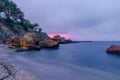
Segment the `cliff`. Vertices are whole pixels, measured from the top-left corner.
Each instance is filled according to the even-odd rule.
[[[28,32],[30,32],[29,30],[28,31],[24,30],[21,26],[10,26],[5,21],[0,21],[0,41],[3,41],[9,38],[11,38],[13,36],[19,35],[19,36],[22,35]],[[32,31],[32,30],[31,31]]]
[[[24,14],[12,0],[0,0],[0,39],[1,41],[7,39],[5,38],[10,38],[11,36],[22,35],[23,35],[28,32],[32,32],[35,30],[33,30],[34,28],[40,26],[36,23],[32,23],[27,19],[26,19]]]

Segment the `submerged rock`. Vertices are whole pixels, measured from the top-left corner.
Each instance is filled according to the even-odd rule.
[[[34,45],[31,47],[29,47],[29,50],[40,50],[42,48],[38,45]]]
[[[35,45],[30,48],[24,47],[20,47],[15,50],[15,52],[19,52],[32,50],[40,50],[42,48],[40,46],[36,45]]]
[[[43,40],[45,41],[40,41],[39,44],[40,47],[45,48],[58,48],[59,46],[58,42],[57,42],[53,40]]]
[[[107,53],[115,54],[120,53],[120,45],[112,45],[107,49]]]
[[[26,47],[21,47],[19,48],[18,48],[14,51],[17,52],[28,51],[30,49]]]

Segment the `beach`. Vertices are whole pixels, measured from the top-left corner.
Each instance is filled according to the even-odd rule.
[[[41,80],[36,77],[34,76],[36,75],[34,75],[26,70],[25,70],[16,64],[11,61],[6,57],[8,52],[9,52],[9,53],[13,51],[13,50],[8,49],[7,46],[1,44],[0,47],[0,80]]]

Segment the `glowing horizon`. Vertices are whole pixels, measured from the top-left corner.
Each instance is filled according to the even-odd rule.
[[[20,9],[24,12],[26,20],[27,19],[31,21],[29,22],[38,23],[43,30],[44,32],[55,33],[70,33],[72,34],[72,38],[70,34],[70,38],[74,39],[74,40],[97,41],[120,41],[120,22],[119,24],[120,18],[120,4],[119,6],[120,0],[80,0],[51,0],[53,1],[47,0],[11,0],[13,1],[17,4]],[[50,33],[50,37],[52,36]],[[33,6],[30,5],[35,5]],[[61,5],[63,6],[60,6]],[[66,35],[65,36],[66,38]]]
[[[59,36],[64,37],[68,39],[72,37],[71,34],[59,33],[48,33],[48,35],[51,39],[52,38],[56,35],[61,35]]]

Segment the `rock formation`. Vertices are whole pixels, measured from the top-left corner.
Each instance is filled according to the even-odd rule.
[[[120,45],[112,45],[107,49],[107,53],[115,54],[120,53]]]
[[[70,43],[73,41],[69,39],[64,39],[66,38],[59,36],[61,35],[57,35],[53,37],[52,40],[54,40],[61,44]]]
[[[22,51],[35,50],[40,50],[42,48],[58,48],[59,46],[58,42],[54,40],[52,40],[49,38],[44,38],[42,41],[41,39],[39,40],[37,39],[36,34],[37,33],[26,33],[23,37],[15,36],[9,39],[6,40],[8,41],[4,42],[9,45],[10,48],[17,48],[16,51],[18,52]],[[45,37],[47,35],[46,33]],[[41,38],[43,38],[42,36]]]
[[[42,48],[58,48],[59,46],[58,42],[57,42],[53,40],[43,40],[45,41],[40,41],[39,44]]]
[[[36,34],[34,33],[27,33],[22,37],[24,38],[21,38],[20,42],[20,46],[24,49],[28,48],[29,49],[36,50],[40,50],[40,46],[37,46],[36,43]],[[24,48],[25,47],[27,48]]]
[[[20,41],[21,37],[17,36],[12,36],[14,37],[8,38],[5,42],[5,44],[9,45],[10,48],[15,48],[20,47]]]
[[[36,37],[37,41],[39,41],[50,40],[49,35],[48,37],[47,33],[43,32],[36,32]]]
[[[22,37],[24,38],[21,38],[20,42],[20,46],[23,47],[23,46],[26,47],[30,47],[34,45],[35,45],[36,35],[33,33],[27,33]]]

